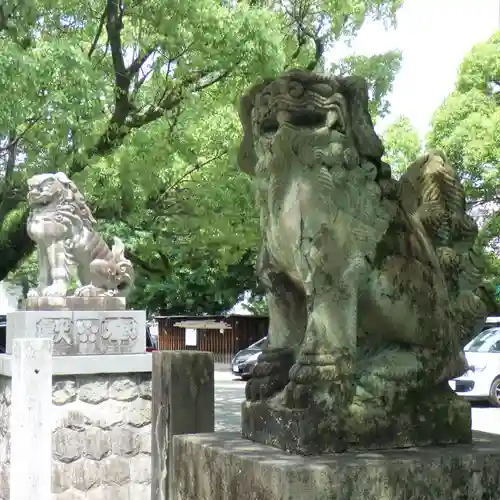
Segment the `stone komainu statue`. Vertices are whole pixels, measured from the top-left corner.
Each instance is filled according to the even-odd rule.
[[[29,296],[65,296],[70,290],[73,279],[72,270],[76,270],[76,280],[80,286],[74,290],[74,295],[87,296],[109,295],[114,296],[125,296],[133,283],[134,275],[132,264],[124,255],[124,244],[116,237],[111,250],[102,237],[94,228],[95,221],[82,195],[74,183],[62,172],[35,175],[28,180],[28,200],[31,210],[28,221],[27,228],[30,238],[36,242],[38,248],[39,288],[30,292]]]
[[[432,152],[415,161],[399,181],[391,177],[390,167],[381,160],[384,150],[368,112],[367,83],[360,77],[329,78],[303,71],[291,71],[254,87],[241,99],[240,114],[244,134],[239,153],[240,168],[255,179],[261,216],[262,244],[257,273],[267,290],[270,322],[268,348],[263,352],[246,389],[247,402],[243,406],[243,433],[246,437],[303,454],[346,449],[349,445],[380,448],[470,441],[470,407],[450,390],[447,381],[467,370],[461,350],[476,323],[485,318],[486,310],[482,298],[482,257],[474,250],[478,227],[465,211],[464,193],[455,171],[441,152]]]

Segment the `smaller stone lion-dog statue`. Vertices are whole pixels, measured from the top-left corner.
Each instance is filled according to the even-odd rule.
[[[464,373],[467,368],[462,349],[471,336],[474,326],[486,318],[485,293],[482,282],[483,260],[475,245],[478,230],[474,220],[466,214],[464,192],[456,173],[441,152],[428,153],[413,163],[399,181],[392,178],[390,166],[382,161],[384,150],[369,115],[367,83],[360,77],[326,77],[295,69],[254,87],[241,99],[240,116],[244,134],[239,153],[239,167],[253,177],[257,190],[263,241],[256,272],[267,290],[269,317],[268,345],[261,355],[246,388],[246,400],[242,408],[242,430],[244,437],[302,454],[342,451],[351,446],[363,448],[390,448],[471,441],[470,405],[452,392],[447,381]]]
[[[82,195],[74,183],[63,172],[37,174],[28,180],[28,200],[30,211],[27,226],[28,235],[37,244],[38,258],[38,288],[29,291],[28,297],[60,297],[70,294],[73,279],[79,282],[79,286],[73,290],[74,296],[126,296],[133,283],[134,275],[132,264],[124,255],[124,246],[121,240],[115,237],[111,250],[102,237],[93,227],[96,222]]]

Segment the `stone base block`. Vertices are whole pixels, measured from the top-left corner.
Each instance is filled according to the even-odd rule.
[[[255,402],[243,402],[242,407],[242,436],[251,440],[279,448],[285,451],[306,455],[341,452],[347,449],[368,449],[373,450],[435,445],[468,444],[472,441],[470,404],[455,394],[447,387],[429,391],[426,399],[420,398],[415,402],[395,406],[390,413],[383,407],[374,407],[352,404],[343,434],[337,432],[338,426],[334,416],[313,411],[313,409],[290,409],[281,404],[278,399]]]
[[[23,309],[31,311],[95,311],[110,311],[125,310],[126,305],[126,301],[124,297],[112,297],[108,296],[92,297],[82,297],[69,296],[65,297],[32,297],[26,298],[23,302]]]
[[[12,354],[12,339],[22,337],[47,337],[53,339],[53,355],[59,355],[127,354],[144,353],[146,349],[146,311],[99,311],[91,310],[85,311],[18,311],[7,314],[6,354]]]
[[[273,446],[289,452],[305,455],[340,452],[345,450],[347,446],[345,436],[341,436],[336,433],[334,424],[325,426],[325,417],[315,414],[309,409],[293,410],[281,405],[271,406],[269,402],[243,402],[242,407],[242,435],[246,438],[264,444]]]
[[[128,373],[151,372],[152,368],[152,353],[144,353],[140,354],[97,355],[77,356],[54,356],[52,362],[53,375],[86,375],[114,373]],[[8,377],[12,376],[12,355],[0,354],[0,374]]]
[[[500,496],[500,436],[476,433],[472,444],[360,453],[353,452],[315,457],[290,455],[269,446],[251,442],[231,433],[174,436],[173,478],[174,499],[179,500],[409,500],[497,500]]]

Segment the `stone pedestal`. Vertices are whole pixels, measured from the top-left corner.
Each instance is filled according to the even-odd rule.
[[[11,375],[12,371],[12,340],[19,337],[47,337],[53,339],[52,380],[52,484],[53,500],[96,500],[112,498],[118,500],[151,500],[151,387],[152,355],[145,352],[145,312],[120,310],[80,310],[31,310],[9,313],[7,317],[7,354],[0,355],[0,500],[9,500]]]
[[[53,411],[52,488],[54,500],[93,500],[109,498],[117,499],[150,500],[151,482],[151,354],[132,355],[76,356],[53,357],[54,370],[52,399]],[[9,500],[10,433],[9,422],[11,397],[10,356],[0,355],[0,500]]]
[[[271,445],[288,452],[309,455],[342,451],[349,449],[368,449],[373,450],[435,445],[466,444],[472,442],[470,403],[455,394],[447,385],[433,392],[429,390],[426,396],[423,394],[413,403],[396,405],[392,408],[379,408],[378,412],[365,412],[363,407],[352,406],[346,425],[346,433],[340,439],[334,431],[336,428],[335,415],[320,413],[313,408],[301,409],[291,409],[286,407],[276,398],[270,400],[253,402],[245,401],[242,405],[242,434],[245,438],[267,445]]]
[[[308,457],[287,454],[272,447],[251,442],[231,433],[217,433],[180,436],[174,436],[174,456],[173,467],[175,500],[411,500],[446,500],[450,499],[471,500],[497,500],[500,496],[500,437],[479,433],[474,435],[473,444],[372,452],[348,452],[343,454]]]
[[[82,310],[68,311],[64,310],[34,311],[15,311],[8,314],[6,344],[6,354],[12,354],[12,338],[27,337],[45,337],[53,339],[53,355],[79,355],[135,353],[144,353],[146,349],[146,316],[145,311],[124,311]]]
[[[83,311],[87,310],[98,311],[112,311],[125,310],[126,306],[126,301],[124,297],[107,296],[85,297],[65,296],[67,297],[32,297],[26,298],[23,302],[23,309],[30,311]]]

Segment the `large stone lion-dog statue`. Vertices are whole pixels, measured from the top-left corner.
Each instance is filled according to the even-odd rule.
[[[28,235],[37,243],[38,259],[38,287],[29,292],[29,297],[60,297],[72,293],[76,296],[126,296],[133,283],[134,275],[132,263],[124,256],[124,246],[119,238],[114,238],[114,244],[111,249],[94,227],[96,222],[81,193],[73,182],[63,172],[37,174],[28,180],[28,200],[30,211],[27,227]],[[78,286],[73,288],[75,281]]]
[[[470,440],[470,411],[448,386],[447,381],[464,373],[467,368],[462,349],[475,325],[486,317],[485,292],[482,286],[482,256],[476,250],[477,225],[466,212],[464,193],[456,173],[442,152],[431,152],[416,160],[399,180],[392,179],[390,166],[382,161],[384,150],[369,115],[367,83],[360,77],[327,77],[296,70],[253,87],[241,100],[240,117],[244,134],[239,153],[239,167],[254,178],[257,190],[263,240],[257,272],[267,291],[270,324],[267,347],[261,356],[246,389],[247,402],[243,406],[243,434],[249,438],[303,453],[345,449],[349,442],[376,447],[409,445]],[[443,421],[455,418],[453,426]]]

